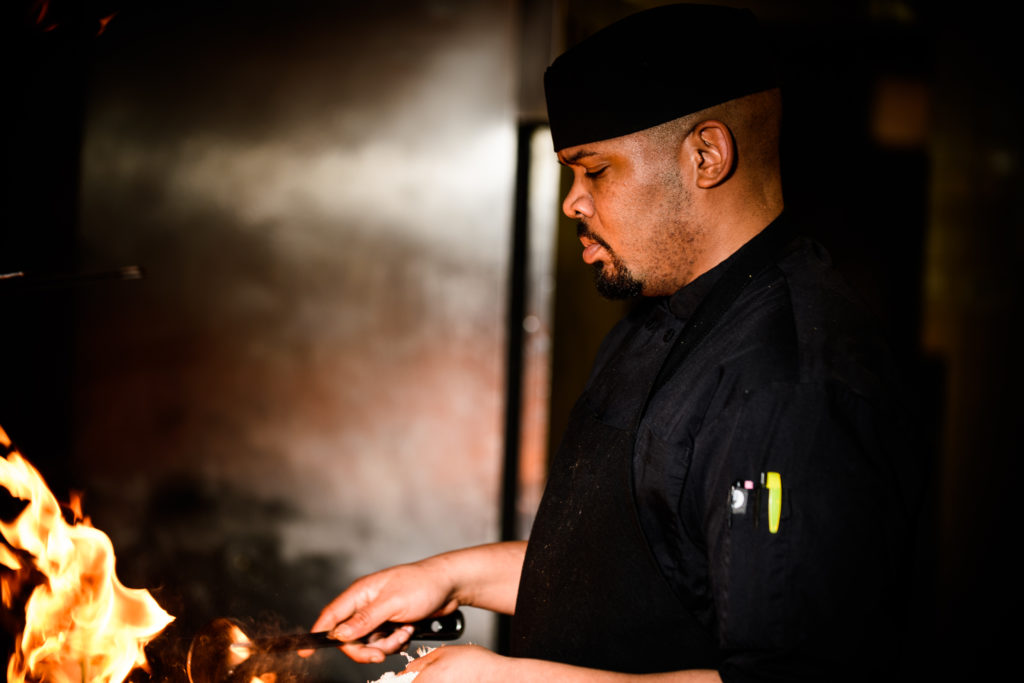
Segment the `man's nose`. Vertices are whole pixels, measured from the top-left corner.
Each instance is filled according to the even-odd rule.
[[[592,218],[594,212],[593,201],[589,193],[585,191],[580,182],[574,181],[567,194],[563,202],[562,207],[563,213],[568,217],[572,219],[587,218]]]

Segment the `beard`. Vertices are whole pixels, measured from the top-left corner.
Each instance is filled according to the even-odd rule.
[[[585,237],[600,244],[609,255],[609,262],[600,261],[593,264],[595,286],[599,294],[603,297],[610,300],[621,300],[638,296],[642,293],[644,286],[643,281],[636,277],[618,257],[604,240],[592,232],[582,220],[577,226],[577,237]]]
[[[602,262],[594,263],[594,280],[597,291],[603,297],[610,300],[621,300],[639,296],[643,290],[643,282],[636,278],[625,265],[616,259],[611,266]]]

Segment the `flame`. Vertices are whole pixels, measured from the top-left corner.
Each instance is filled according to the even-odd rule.
[[[50,20],[50,4],[49,0],[36,0],[28,10],[34,13],[34,22],[43,29],[44,32],[49,32],[54,30],[58,25]]]
[[[49,11],[49,0],[37,0],[34,4],[37,11],[36,14],[36,23],[41,24],[46,17]]]
[[[79,502],[72,525],[66,522],[58,504],[37,470],[14,449],[7,435],[0,427],[0,445],[9,455],[0,458],[0,486],[7,488],[14,497],[29,501],[26,508],[11,522],[0,521],[0,532],[7,544],[0,543],[0,563],[12,571],[0,570],[3,604],[10,610],[31,571],[42,575],[25,604],[25,625],[7,667],[8,682],[41,681],[56,683],[121,683],[135,667],[148,668],[143,647],[173,621],[146,590],[125,588],[114,573],[115,557],[110,539],[82,516]]]
[[[232,624],[229,630],[229,637],[231,644],[228,649],[228,654],[226,662],[227,668],[233,672],[238,666],[250,658],[253,653],[253,645],[247,634],[236,625]],[[277,683],[277,674],[273,672],[265,672],[257,676],[253,676],[248,683]]]
[[[111,20],[117,15],[117,11],[109,15],[98,19],[99,29],[96,35],[98,36],[103,34]]]
[[[50,0],[33,0],[26,11],[26,17],[45,33],[54,31],[59,28],[64,29],[70,25],[74,27],[77,23],[84,20],[73,8],[80,4],[82,0],[66,3],[73,7],[69,10],[64,4],[58,3],[52,8]],[[103,35],[108,25],[119,12],[115,11],[102,17],[90,17],[90,21],[96,22],[96,31],[95,36]],[[66,21],[69,19],[78,21]]]
[[[228,649],[227,664],[228,668],[232,670],[251,656],[252,652],[252,643],[246,634],[236,625],[232,624],[229,630],[229,637],[231,644]],[[258,678],[252,680],[258,680]]]

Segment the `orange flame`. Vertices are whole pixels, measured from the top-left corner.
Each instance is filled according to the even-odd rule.
[[[25,624],[7,668],[7,682],[42,681],[57,683],[121,683],[135,667],[148,667],[143,647],[173,621],[146,590],[125,588],[114,573],[115,557],[110,539],[76,511],[76,521],[69,525],[38,471],[13,449],[7,434],[0,427],[0,445],[9,455],[0,458],[0,486],[7,488],[14,497],[29,501],[27,507],[10,523],[0,520],[0,532],[7,544],[0,543],[0,563],[12,571],[0,571],[4,605],[10,609],[23,579],[18,576],[34,568],[46,579],[35,587],[25,605]]]
[[[111,20],[116,16],[117,12],[115,12],[107,16],[98,19],[99,27],[98,31],[96,35],[98,36],[103,34]]]

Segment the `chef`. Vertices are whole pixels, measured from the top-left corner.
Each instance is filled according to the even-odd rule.
[[[355,640],[386,620],[406,623],[465,604],[512,615],[512,657],[470,645],[441,647],[409,664],[419,683],[450,681],[822,681],[884,678],[895,672],[914,508],[913,445],[906,404],[887,350],[818,245],[799,237],[784,211],[779,155],[781,93],[767,44],[750,12],[717,6],[669,5],[631,15],[574,46],[549,66],[544,82],[555,152],[574,180],[561,208],[577,222],[583,260],[594,266],[600,293],[640,301],[604,342],[557,454],[529,541],[491,544],[450,552],[362,577],[327,605],[312,629],[340,628],[341,639]],[[379,662],[405,644],[409,632],[401,630],[371,645],[347,644],[341,649],[358,662]],[[823,172],[829,160],[826,140],[801,142],[820,146]]]

